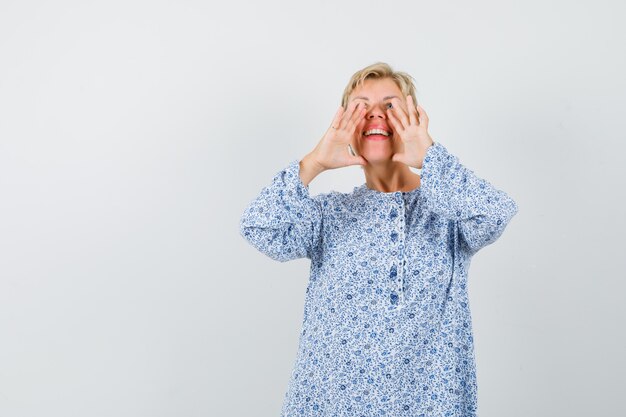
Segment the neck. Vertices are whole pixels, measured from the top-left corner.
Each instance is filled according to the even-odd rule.
[[[368,166],[364,167],[366,186],[371,189],[383,192],[410,191],[420,186],[421,181],[420,176],[411,171],[409,167],[403,163],[391,161],[386,161],[373,164],[368,164]]]

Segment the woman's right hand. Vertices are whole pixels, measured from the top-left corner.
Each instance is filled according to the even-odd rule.
[[[325,170],[338,168],[355,165],[366,165],[367,161],[362,156],[353,156],[348,149],[348,145],[351,145],[354,151],[356,141],[361,132],[354,132],[365,114],[365,106],[357,100],[349,104],[348,108],[344,111],[343,106],[339,107],[331,124],[325,134],[310,155],[319,167]]]

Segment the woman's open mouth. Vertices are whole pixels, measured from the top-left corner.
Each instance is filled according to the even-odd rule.
[[[391,133],[383,129],[374,128],[376,129],[371,129],[363,133],[364,139],[369,140],[373,140],[378,141],[387,140],[391,137]]]

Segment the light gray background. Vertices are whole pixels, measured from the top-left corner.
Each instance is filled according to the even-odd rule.
[[[382,60],[416,78],[417,98],[430,116],[430,133],[477,174],[513,196],[520,208],[500,240],[475,255],[470,272],[470,296],[474,322],[480,417],[625,415],[624,390],[624,180],[625,101],[624,6],[618,1],[403,1],[284,2],[130,1],[3,1],[0,11],[0,416],[278,416],[296,353],[309,267],[307,259],[280,264],[255,251],[239,234],[239,220],[244,208],[280,169],[311,151],[328,127],[349,77],[359,68]],[[365,180],[357,166],[323,173],[311,183],[311,192],[348,191]]]

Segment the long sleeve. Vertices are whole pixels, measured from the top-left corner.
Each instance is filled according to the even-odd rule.
[[[518,207],[515,201],[503,191],[495,188],[487,181],[475,175],[473,171],[462,165],[457,157],[449,152],[441,143],[435,142],[426,152],[423,163],[421,177],[421,189],[427,205],[432,211],[446,218],[457,222],[461,240],[466,246],[471,255],[475,254],[480,249],[496,241],[500,236],[511,219],[518,211]]]
[[[251,245],[264,254],[275,260],[282,262],[305,257],[310,259],[321,240],[322,218],[322,212],[319,200],[309,195],[309,188],[302,183],[299,173],[300,169],[299,160],[295,159],[274,176],[271,183],[263,188],[258,196],[246,207],[240,220],[240,233]]]

